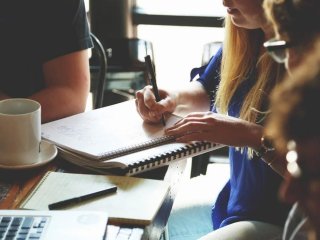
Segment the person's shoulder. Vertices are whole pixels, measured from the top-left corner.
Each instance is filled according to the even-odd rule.
[[[82,0],[41,0],[41,4],[40,2],[39,7],[42,11],[40,13],[40,14],[43,20],[47,20],[49,24],[57,24],[57,22],[62,23],[72,23],[77,16],[82,12],[83,13],[85,12],[85,8],[84,1]]]
[[[222,57],[222,47],[220,47],[217,51],[212,57],[209,62],[208,66],[211,68],[217,68],[221,69],[220,68]]]
[[[76,11],[80,8],[85,6],[83,0],[41,0],[41,2],[42,6],[48,9],[51,9],[51,12],[55,12],[55,14],[60,14],[65,12]]]
[[[68,1],[64,0],[37,0],[40,4],[40,2],[45,4],[43,5],[59,6],[64,7],[62,6],[66,6],[79,5],[79,4],[84,2],[84,0],[66,0]]]
[[[223,47],[221,46],[217,51],[215,55],[216,59],[220,61],[221,61],[223,53]]]

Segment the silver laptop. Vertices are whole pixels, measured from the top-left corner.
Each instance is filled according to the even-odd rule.
[[[106,239],[106,230],[108,217],[106,213],[93,211],[65,211],[61,210],[53,211],[18,210],[17,210],[0,210],[0,240],[13,239],[27,239],[54,240],[64,239],[73,240],[101,240]]]

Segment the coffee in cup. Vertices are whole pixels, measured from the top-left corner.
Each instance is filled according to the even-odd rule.
[[[0,165],[10,166],[29,165],[37,162],[39,158],[41,138],[41,105],[36,101],[23,98],[13,98],[0,101]]]

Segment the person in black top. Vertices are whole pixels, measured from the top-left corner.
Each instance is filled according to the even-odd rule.
[[[0,0],[0,29],[1,33],[0,44],[0,100],[8,98],[29,98],[40,102],[42,109],[42,122],[47,122],[84,111],[89,90],[90,84],[89,58],[88,49],[92,47],[87,18],[83,0],[12,0],[8,1]]]

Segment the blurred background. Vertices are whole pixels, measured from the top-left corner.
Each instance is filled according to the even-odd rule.
[[[86,4],[91,30],[100,40],[106,50],[108,61],[108,66],[106,75],[104,105],[109,105],[124,100],[133,96],[135,91],[142,88],[148,80],[144,70],[144,56],[147,54],[151,55],[156,71],[158,85],[175,88],[190,80],[190,72],[192,68],[199,67],[207,62],[216,49],[216,45],[210,44],[223,41],[223,18],[225,11],[221,1],[209,0],[93,0],[86,0]]]

